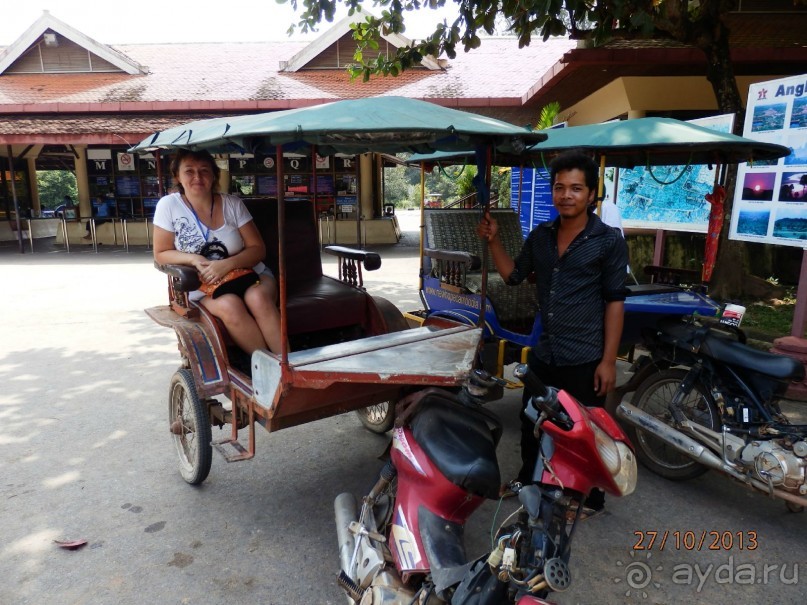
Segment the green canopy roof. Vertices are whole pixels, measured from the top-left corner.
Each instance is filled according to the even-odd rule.
[[[402,97],[374,97],[362,99],[340,101],[303,108],[257,114],[197,121],[155,133],[130,149],[136,153],[162,149],[185,148],[215,152],[253,152],[274,153],[276,146],[281,145],[284,151],[306,151],[315,145],[319,154],[379,152],[416,152],[427,153],[439,150],[455,150],[472,151],[477,147],[491,145],[498,151],[516,154],[528,146],[545,139],[547,135],[491,118]]]
[[[628,167],[654,165],[723,164],[776,159],[790,154],[789,148],[779,145],[757,141],[728,133],[723,133],[687,122],[669,118],[641,118],[608,123],[543,130],[548,137],[546,141],[532,147],[530,153],[554,154],[573,148],[591,151],[598,156],[605,156],[607,166]]]
[[[687,122],[669,118],[641,118],[615,122],[542,130],[548,139],[531,147],[521,154],[499,154],[492,159],[495,165],[526,165],[542,166],[558,153],[572,149],[587,151],[599,159],[604,156],[606,166],[629,168],[651,165],[718,164],[771,160],[789,155],[790,149],[785,146],[757,141],[727,133],[722,133]],[[413,155],[406,163],[465,163],[462,153],[448,153]]]

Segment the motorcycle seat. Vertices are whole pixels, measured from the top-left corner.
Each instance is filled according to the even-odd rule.
[[[778,379],[799,381],[805,379],[805,369],[803,364],[794,358],[758,350],[746,345],[717,336],[708,335],[700,348],[703,353],[730,365],[736,366],[769,376]]]
[[[469,407],[465,407],[432,395],[421,407],[410,423],[413,436],[430,460],[449,481],[470,493],[487,498],[497,498],[501,482],[496,453],[496,445],[493,433],[484,417]]]
[[[733,339],[728,333],[724,334],[713,329],[705,332],[703,328],[681,323],[678,319],[670,319],[659,322],[658,329],[664,340],[676,346],[694,347],[698,338],[700,338],[699,354],[714,358],[725,364],[745,369],[777,379],[786,380],[803,380],[805,376],[804,366],[797,359],[756,349]]]

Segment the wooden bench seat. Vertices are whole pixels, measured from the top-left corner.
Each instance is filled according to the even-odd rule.
[[[285,246],[287,293],[287,324],[290,337],[353,326],[363,335],[373,333],[372,316],[368,308],[368,295],[358,283],[352,284],[323,274],[319,239],[313,206],[310,202],[286,202],[285,217]],[[265,262],[277,278],[279,274],[277,236],[277,202],[273,200],[247,200],[246,204],[266,245],[267,253]],[[356,269],[360,276],[361,267],[357,265]],[[373,252],[364,254],[376,256]]]

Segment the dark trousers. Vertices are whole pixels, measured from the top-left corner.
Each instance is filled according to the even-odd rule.
[[[101,225],[107,222],[109,222],[109,220],[96,218],[95,221],[96,228]],[[88,220],[85,224],[85,229],[88,234],[90,233],[90,220]]]
[[[528,359],[528,366],[544,384],[566,391],[586,406],[601,407],[605,405],[606,397],[597,395],[594,386],[594,375],[600,360],[576,366],[554,366],[540,361],[531,352]],[[539,442],[534,433],[534,423],[526,416],[525,411],[530,395],[525,389],[522,401],[521,422],[521,448],[522,466],[517,479],[522,483],[531,483],[533,474],[538,457]],[[584,502],[586,506],[597,509],[604,505],[604,492],[595,488]]]

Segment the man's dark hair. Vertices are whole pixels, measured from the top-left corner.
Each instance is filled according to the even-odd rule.
[[[554,185],[557,173],[566,170],[578,169],[584,172],[586,185],[590,189],[596,192],[598,184],[599,172],[597,164],[591,157],[584,153],[579,151],[568,151],[562,153],[554,158],[549,164],[550,174],[550,183]]]

